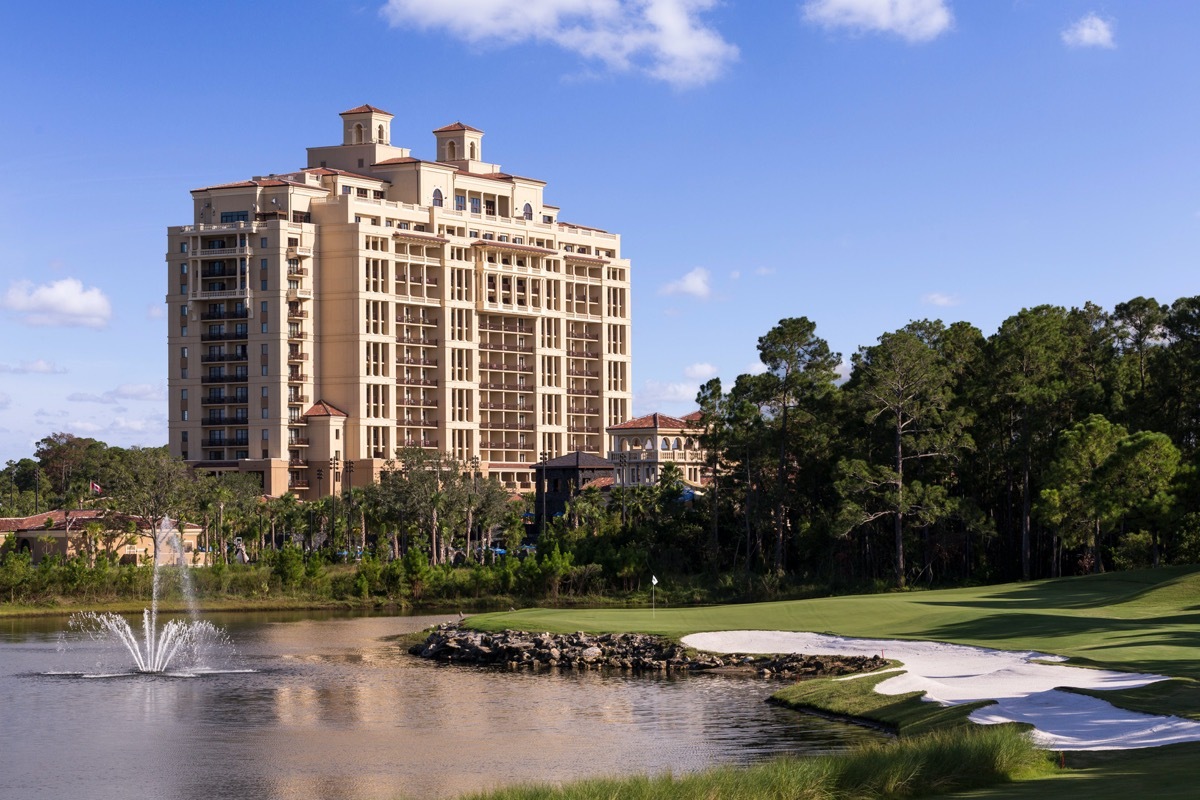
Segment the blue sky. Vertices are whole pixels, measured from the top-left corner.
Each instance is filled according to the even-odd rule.
[[[190,221],[189,188],[303,167],[306,147],[339,142],[338,112],[366,102],[393,112],[392,141],[432,158],[432,129],[459,119],[485,131],[485,156],[507,170],[548,180],[547,200],[562,207],[562,219],[620,232],[633,268],[635,413],[690,411],[697,385],[715,374],[727,382],[755,367],[757,338],[783,317],[805,315],[843,356],[914,319],[968,320],[988,334],[1022,306],[1113,304],[1144,294],[1164,302],[1195,294],[1200,232],[1200,3],[1054,0],[502,0],[249,3],[203,3],[0,3],[3,30],[0,148],[0,461],[29,455],[36,440],[60,429],[122,445],[161,445],[166,437],[165,228]]]

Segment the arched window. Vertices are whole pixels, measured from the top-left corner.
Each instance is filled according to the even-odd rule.
[[[355,128],[355,143],[359,144],[363,143],[364,131],[362,123],[356,123]]]
[[[681,439],[677,437],[674,441],[673,450],[680,450],[682,446]]]
[[[443,207],[443,195],[440,189],[435,188],[433,192],[433,200],[432,204],[436,207]]]
[[[378,142],[384,142],[386,137],[385,136],[385,132],[384,125],[380,124],[377,131],[377,138],[376,136]]]
[[[533,220],[533,210],[531,204],[525,202],[523,209],[523,215],[524,219],[529,220]]]
[[[470,160],[474,160],[477,158],[476,151],[476,146],[474,142],[469,143],[469,156]]]
[[[628,452],[630,448],[629,440],[623,439],[621,442],[620,450]]]
[[[665,437],[663,437],[661,445],[661,449],[665,451],[670,450],[670,441]]]
[[[653,438],[648,438],[645,443],[645,450],[654,450],[654,442]]]
[[[457,159],[457,153],[456,144],[453,140],[447,143],[447,160],[453,161]]]

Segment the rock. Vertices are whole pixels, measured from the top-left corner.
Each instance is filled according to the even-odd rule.
[[[591,662],[601,657],[602,651],[599,647],[593,646],[588,646],[581,654],[581,658],[586,662]]]

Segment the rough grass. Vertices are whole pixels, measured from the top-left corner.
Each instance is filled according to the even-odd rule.
[[[467,796],[473,800],[719,800],[761,800],[768,798],[804,800],[877,800],[924,797],[1049,773],[1052,769],[1045,754],[1034,748],[1027,735],[1012,726],[992,726],[984,728],[947,731],[865,747],[845,754],[810,758],[782,758],[744,768],[720,767],[689,775],[582,780],[562,786],[518,786]]]
[[[972,725],[967,717],[976,709],[991,703],[987,701],[951,706],[943,706],[923,700],[925,693],[917,691],[898,695],[885,695],[874,691],[875,686],[898,673],[886,672],[849,680],[829,678],[802,681],[780,690],[771,697],[771,702],[799,710],[820,712],[881,725],[905,737],[941,730]]]

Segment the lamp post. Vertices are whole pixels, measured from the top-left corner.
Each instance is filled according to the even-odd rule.
[[[336,526],[337,516],[336,512],[337,492],[337,483],[339,460],[335,457],[331,457],[329,461],[330,473],[331,495],[331,500],[332,504],[330,516],[331,529],[330,534],[330,541],[331,545],[336,545]]]
[[[346,458],[343,462],[343,491],[345,495],[345,503],[347,519],[347,541],[346,545],[347,553],[347,561],[349,561],[351,544],[350,540],[350,536],[352,528],[352,516],[351,493],[353,486],[352,477],[354,469],[354,462]],[[346,484],[349,484],[349,489],[346,488]]]
[[[540,538],[544,537],[546,528],[547,496],[548,492],[548,485],[547,464],[551,454],[547,451],[540,451],[540,456],[542,467],[542,504],[541,527]]]
[[[622,511],[622,529],[626,524],[626,506],[627,484],[627,476],[628,452],[621,452],[618,457],[621,473],[621,489]]]

